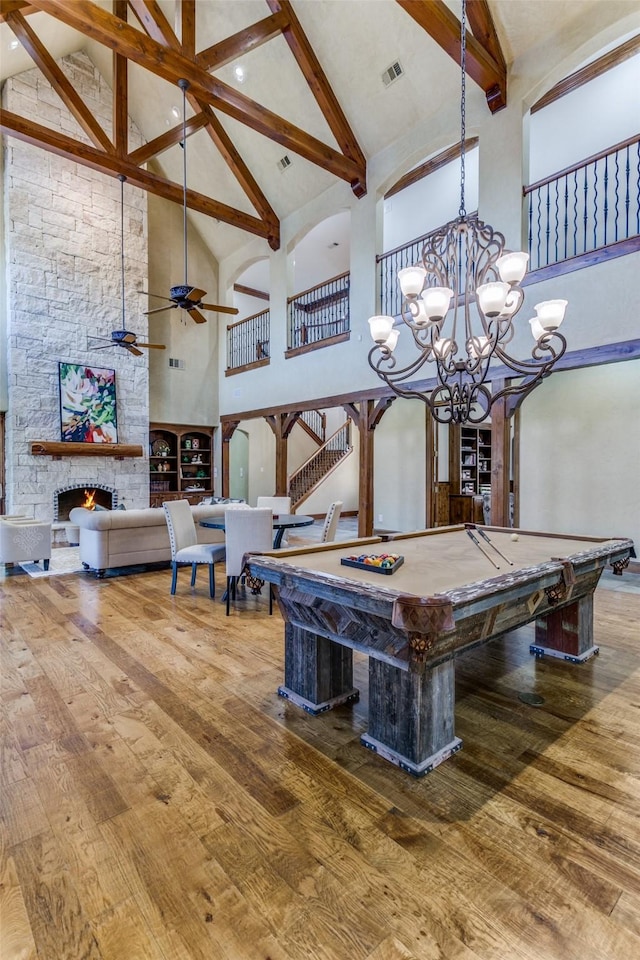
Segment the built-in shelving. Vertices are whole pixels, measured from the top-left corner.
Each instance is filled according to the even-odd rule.
[[[459,472],[460,494],[471,496],[489,492],[491,488],[491,428],[460,427],[460,445]]]
[[[159,505],[165,500],[184,498],[193,503],[199,502],[202,497],[211,496],[213,492],[213,428],[166,424],[150,424],[149,440],[150,498],[151,505]]]

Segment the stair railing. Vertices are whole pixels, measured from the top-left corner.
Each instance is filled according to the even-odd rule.
[[[300,413],[298,421],[305,431],[319,444],[323,444],[326,440],[326,415],[317,410],[307,410]]]
[[[289,478],[289,493],[292,498],[292,507],[297,506],[307,498],[311,493],[338,465],[346,456],[352,452],[351,435],[351,420],[349,417],[343,425],[336,430],[332,436],[299,467]]]

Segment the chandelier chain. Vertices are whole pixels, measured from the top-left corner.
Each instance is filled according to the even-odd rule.
[[[461,69],[461,133],[460,156],[461,166],[460,189],[460,201],[459,216],[462,218],[466,216],[465,199],[465,151],[466,129],[466,0],[462,0],[461,21],[461,53],[460,57]]]

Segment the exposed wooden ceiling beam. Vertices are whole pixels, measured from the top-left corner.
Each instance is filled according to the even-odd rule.
[[[196,23],[195,0],[182,0],[179,6],[180,24],[181,50],[184,55],[193,58],[195,57],[196,43]]]
[[[23,16],[27,16],[38,11],[34,8],[28,0],[0,0],[0,22],[5,20],[8,14],[15,12],[20,12]]]
[[[112,103],[113,125],[113,133],[116,152],[120,157],[126,157],[128,152],[129,113],[128,108],[128,60],[114,51],[112,55],[113,66]],[[127,0],[114,0],[113,11],[115,16],[124,21],[127,21]]]
[[[218,149],[250,201],[262,218],[270,227],[269,242],[273,249],[279,249],[272,245],[279,236],[279,222],[277,217],[247,166],[210,106],[189,92],[186,93],[193,110],[199,110],[207,120],[206,129],[213,143]],[[156,0],[131,0],[131,6],[151,38],[177,52],[181,52],[181,45],[175,33],[166,19]]]
[[[460,23],[443,0],[395,0],[459,65],[460,63]],[[466,38],[466,50],[467,72],[472,78],[485,92],[489,108],[493,114],[507,105],[507,82],[506,67],[495,60],[483,45],[470,34]],[[488,21],[478,10],[477,24],[484,23],[486,28]],[[468,3],[479,3],[481,0],[468,0]]]
[[[366,161],[353,132],[316,55],[297,17],[289,0],[266,0],[273,13],[283,13],[287,18],[287,23],[283,30],[283,35],[318,104],[318,105],[342,152],[361,167],[361,177],[356,181],[352,181],[351,185],[357,197],[366,195]]]
[[[183,140],[183,125],[179,124],[130,153],[128,159],[137,165],[141,165],[175,145]],[[199,112],[186,120],[185,130],[187,138],[207,125],[209,119],[205,113]]]
[[[72,5],[63,0],[35,0],[34,6],[123,55],[164,79],[176,83],[183,78],[189,81],[192,93],[200,99],[343,180],[358,183],[361,177],[360,167],[354,161],[218,80],[180,54],[154,41],[136,29],[124,23],[103,8],[86,0],[75,0]]]
[[[3,109],[0,118],[0,133],[14,137],[111,176],[125,175],[131,184],[163,198],[179,204],[183,204],[183,186],[172,182],[148,171],[143,170],[132,163],[115,155],[102,152],[95,148]],[[188,189],[186,193],[186,203],[190,209],[230,224],[264,239],[269,239],[270,226],[257,218]]]
[[[273,237],[279,237],[279,219],[247,166],[219,120],[207,104],[202,104],[202,111],[208,118],[208,123],[205,129],[211,139],[232,171],[246,195],[260,216],[273,230]],[[198,104],[197,98],[189,98],[193,106]],[[269,239],[272,249],[277,250],[280,246],[274,246]]]
[[[500,68],[506,76],[506,63],[495,27],[492,15],[487,0],[466,0],[466,9],[469,25],[474,37],[481,45]]]
[[[274,14],[205,49],[196,55],[196,61],[199,66],[206,70],[217,69],[257,48],[280,34],[287,21],[283,14]]]
[[[95,146],[109,152],[114,149],[111,141],[77,93],[63,72],[19,11],[7,14],[6,21],[24,48]]]

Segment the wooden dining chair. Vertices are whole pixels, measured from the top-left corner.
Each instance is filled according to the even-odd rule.
[[[172,572],[171,595],[176,593],[178,565],[190,564],[192,568],[191,587],[195,585],[198,566],[204,564],[209,565],[209,590],[211,599],[215,597],[215,564],[225,560],[225,546],[221,544],[198,543],[196,528],[189,502],[184,500],[165,501],[163,505],[170,539]]]

